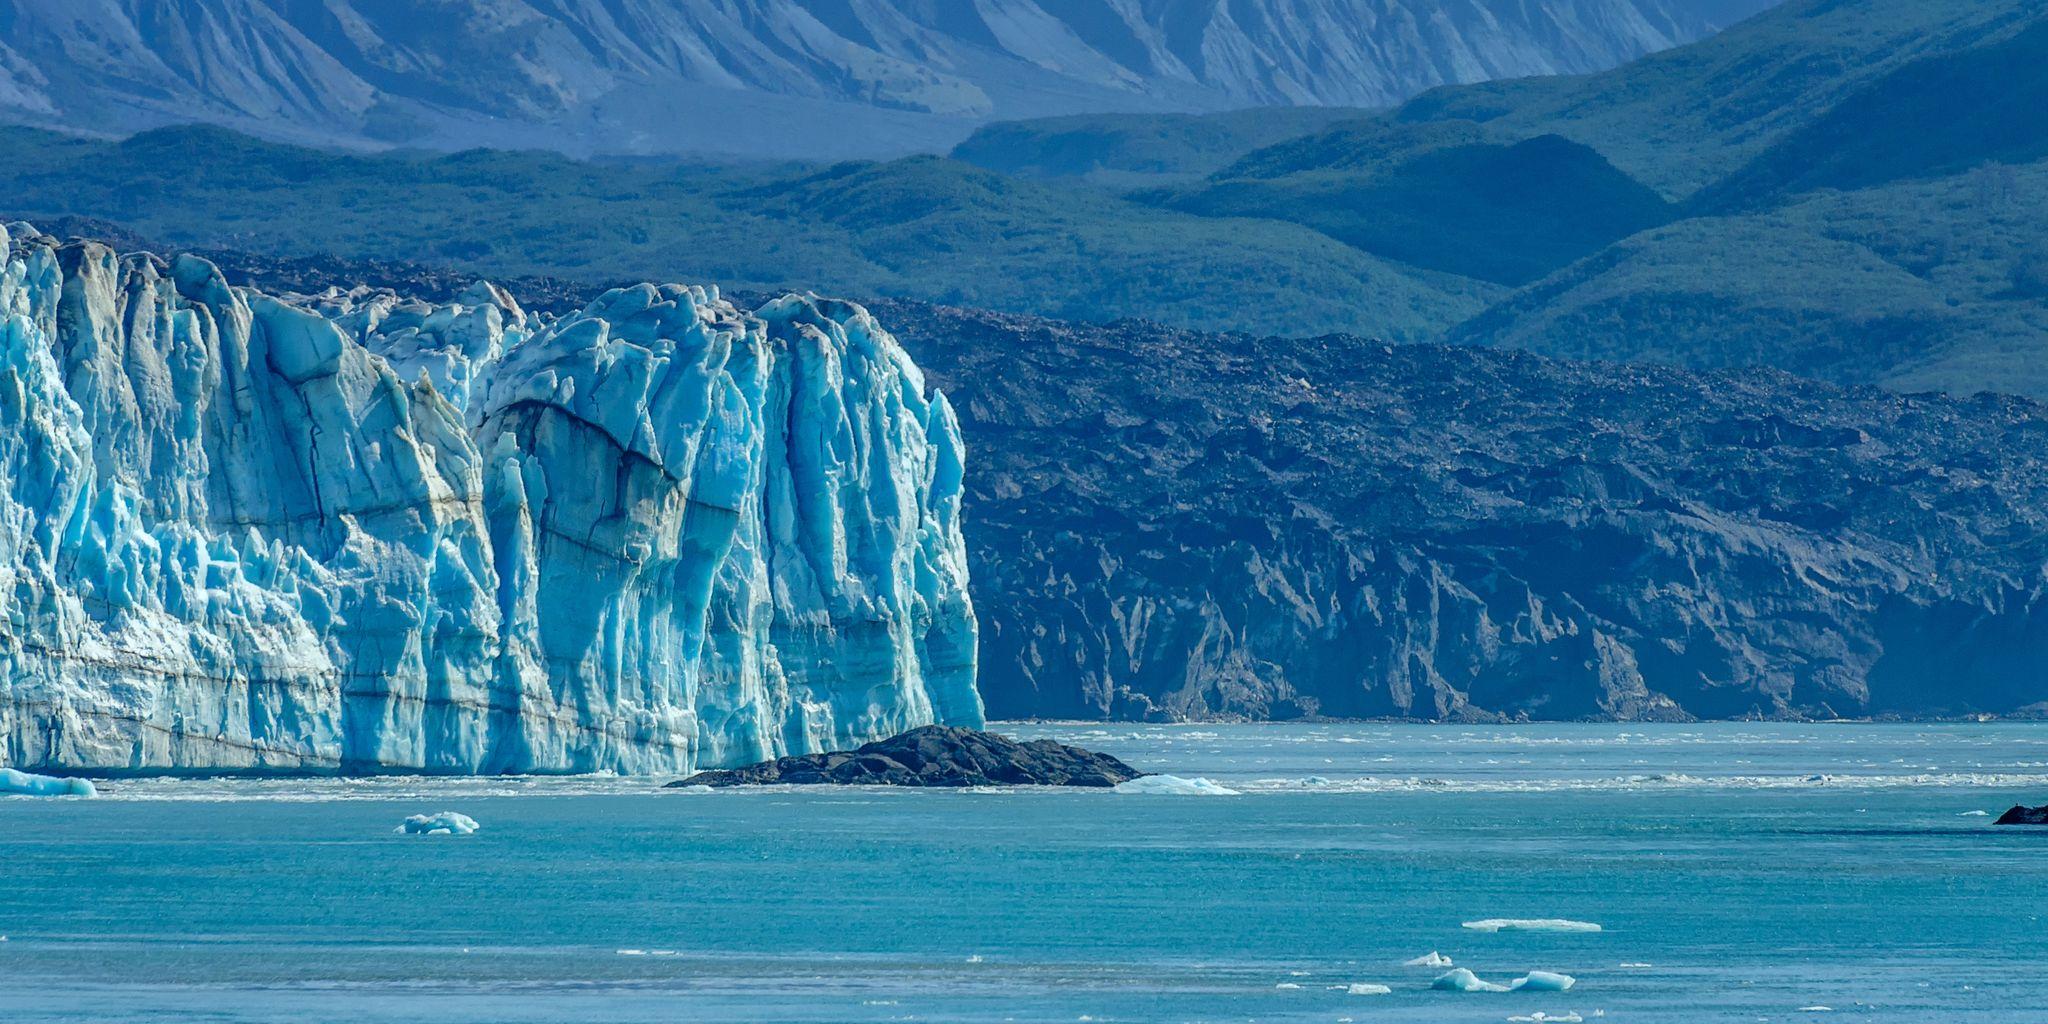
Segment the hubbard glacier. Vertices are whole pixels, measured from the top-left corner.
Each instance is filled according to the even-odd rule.
[[[188,255],[169,260],[54,240],[19,222],[0,233],[7,260],[0,281],[0,763],[29,770],[500,773],[678,773],[853,746],[927,724],[983,725],[960,508],[964,450],[952,408],[860,305],[790,294],[749,313],[708,288],[642,285],[608,291],[571,316],[534,315],[488,284],[438,306],[365,290],[293,297],[230,286],[212,263]]]

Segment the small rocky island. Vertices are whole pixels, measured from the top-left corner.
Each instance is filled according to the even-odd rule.
[[[994,733],[933,724],[851,750],[785,758],[736,769],[705,771],[674,783],[669,787],[793,784],[884,785],[926,787],[1018,786],[1023,785],[1111,787],[1144,775],[1115,758],[1046,740],[1022,742]]]
[[[2048,825],[2048,805],[2030,808],[2023,805],[2015,805],[1994,822],[1998,825]]]

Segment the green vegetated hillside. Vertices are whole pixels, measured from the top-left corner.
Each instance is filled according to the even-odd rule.
[[[1756,155],[1882,77],[1914,61],[1967,50],[2010,36],[2048,12],[2043,0],[1791,0],[1709,38],[1594,75],[1511,80],[1435,90],[1402,107],[1396,117],[1411,121],[1470,120],[1510,137],[1554,132],[1597,148],[1618,167],[1675,200],[1729,176]]]
[[[1344,169],[1314,169],[1263,180],[1237,178],[1214,181],[1187,194],[1157,197],[1164,207],[1213,216],[1260,217],[1301,223],[1369,253],[1426,268],[1506,285],[1522,284],[1598,250],[1608,243],[1669,219],[1669,205],[1655,192],[1616,169],[1595,150],[1551,133],[1504,145],[1476,142],[1426,150],[1364,174]]]
[[[1386,258],[1520,288],[1517,292],[1446,334],[1458,342],[1519,346],[1557,355],[1709,367],[1767,365],[1828,379],[1967,393],[1988,389],[2048,397],[2048,162],[2048,1],[2020,0],[1940,5],[1873,0],[1795,0],[1712,39],[1593,76],[1503,82],[1438,90],[1389,113],[1346,122],[1248,154],[1202,182],[1147,190],[1136,198],[1185,213],[1291,220]]]
[[[934,157],[816,167],[581,162],[546,153],[475,151],[446,156],[343,154],[258,141],[219,129],[188,127],[151,131],[120,142],[83,140],[27,129],[0,130],[9,157],[0,168],[0,203],[11,217],[91,216],[114,221],[169,243],[280,253],[428,259],[491,275],[556,275],[600,283],[647,279],[700,281],[751,289],[797,288],[864,297],[902,297],[1096,321],[1136,315],[1194,328],[1341,331],[1419,341],[1478,311],[1503,290],[1491,285],[1395,263],[1287,221],[1206,218],[1134,203],[1093,189],[1037,183]]]
[[[2048,165],[1989,165],[1964,174],[1848,192],[1822,192],[1764,213],[1692,219],[1634,237],[1511,298],[1454,331],[1456,340],[1519,346],[1557,354],[1709,366],[1765,364],[1831,380],[1878,383],[1907,390],[1996,391],[2048,396]]]
[[[1156,185],[1199,178],[1218,171],[1250,152],[1366,115],[1366,110],[1340,107],[1270,107],[1212,114],[1094,114],[1000,122],[983,127],[953,149],[952,158],[1001,173],[1040,179],[1074,178],[1109,186]]]

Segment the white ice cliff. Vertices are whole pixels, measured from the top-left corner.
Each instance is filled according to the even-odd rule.
[[[96,244],[58,245],[19,223],[0,233],[7,261],[0,283],[0,764],[23,767],[476,772],[681,772],[853,745],[928,723],[981,724],[960,509],[963,452],[952,409],[860,306],[792,295],[749,315],[705,289],[641,286],[607,292],[579,313],[549,321],[485,285],[438,308],[381,294],[275,297],[232,287],[203,259],[118,256]]]

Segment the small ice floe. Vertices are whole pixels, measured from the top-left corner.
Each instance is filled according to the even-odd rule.
[[[646,956],[648,951],[640,949],[620,949],[615,952],[621,956]]]
[[[1564,932],[1571,933],[1595,933],[1603,930],[1600,924],[1564,919],[1486,919],[1463,922],[1463,928],[1487,932],[1515,931]]]
[[[1300,784],[1307,787],[1316,787],[1327,786],[1331,784],[1331,779],[1317,775],[1311,775],[1300,780]]]
[[[1433,990],[1464,992],[1468,993],[1483,992],[1497,993],[1511,991],[1508,987],[1480,980],[1471,970],[1464,968],[1456,968],[1434,979],[1431,986]]]
[[[418,814],[407,817],[395,831],[404,834],[427,835],[468,835],[476,832],[480,826],[474,819],[456,812],[444,811],[429,815]]]
[[[1350,983],[1345,990],[1349,995],[1362,996],[1387,995],[1392,993],[1392,989],[1386,985],[1374,983]]]
[[[1129,794],[1203,796],[1231,796],[1240,795],[1238,791],[1221,786],[1205,778],[1185,778],[1169,775],[1148,775],[1122,783],[1114,787],[1115,792]]]
[[[1834,1012],[1833,1008],[1825,1005],[1813,1005],[1809,1006],[1799,1007],[1797,1012],[1815,1013]]]
[[[1621,969],[1630,969],[1635,970],[1652,969],[1655,965],[1645,962],[1623,962],[1616,966]]]
[[[971,964],[978,964],[984,962],[984,957],[979,954],[973,954],[967,957],[965,962]]]
[[[1539,992],[1566,992],[1575,984],[1575,978],[1564,974],[1546,971],[1532,971],[1523,977],[1511,982],[1509,990]]]
[[[708,793],[715,792],[714,787],[701,784],[694,785],[666,787],[665,791],[671,790],[678,793]]]
[[[1584,1018],[1576,1012],[1571,1012],[1561,1015],[1553,1015],[1538,1011],[1528,1015],[1511,1016],[1506,1019],[1513,1024],[1583,1024]]]
[[[1403,962],[1403,966],[1413,967],[1448,968],[1453,966],[1453,960],[1437,951],[1432,951],[1427,954]]]
[[[0,767],[0,795],[17,795],[55,797],[67,796],[88,797],[98,796],[96,788],[90,780],[78,778],[60,778],[29,773]]]
[[[1438,977],[1432,983],[1432,989],[1445,991],[1497,993],[1515,991],[1544,992],[1567,992],[1575,983],[1575,979],[1568,975],[1545,971],[1532,971],[1505,986],[1480,979],[1470,969],[1456,968]]]
[[[1957,816],[1974,817],[1986,817],[1990,816],[1990,812],[1981,809],[1962,812]]]
[[[1280,982],[1273,987],[1277,990],[1298,990],[1302,988],[1301,984],[1290,982]]]

